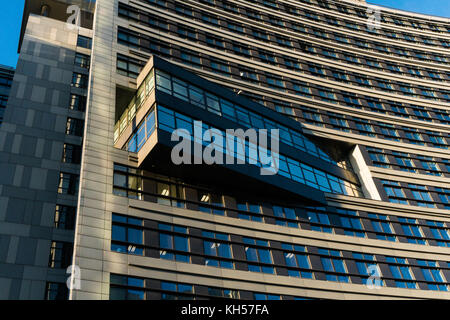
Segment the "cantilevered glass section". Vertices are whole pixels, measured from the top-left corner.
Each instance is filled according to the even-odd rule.
[[[210,112],[231,120],[246,128],[271,129],[280,129],[280,140],[286,144],[302,151],[307,152],[328,162],[338,165],[338,163],[331,158],[302,134],[249,110],[244,108],[229,100],[221,98],[214,94],[162,71],[156,70],[156,80],[157,90],[167,93]]]
[[[116,147],[135,153],[140,158],[147,157],[149,148],[146,143],[151,139],[154,146],[162,141],[160,132],[165,132],[165,137],[170,137],[176,129],[184,129],[189,133],[191,142],[203,144],[203,146],[211,145],[211,141],[196,141],[194,132],[201,132],[202,136],[211,128],[222,134],[223,142],[215,145],[215,150],[220,150],[223,156],[227,155],[248,165],[268,169],[268,165],[263,165],[258,156],[262,152],[270,156],[270,152],[245,139],[235,136],[233,141],[234,147],[229,150],[226,129],[242,128],[244,130],[252,128],[257,129],[278,129],[280,138],[280,152],[275,167],[274,174],[300,184],[325,192],[362,197],[362,192],[357,179],[353,173],[338,167],[336,162],[301,133],[301,128],[297,130],[284,124],[285,118],[270,110],[259,113],[257,109],[246,107],[246,98],[233,99],[234,93],[227,91],[221,94],[212,93],[216,84],[201,83],[185,78],[186,74],[174,76],[166,70],[162,70],[156,65],[147,69],[147,75],[138,77],[139,86],[136,94],[116,124],[114,137]],[[202,127],[197,127],[196,121],[201,121]]]
[[[192,105],[199,107],[207,111],[236,122],[244,128],[271,129],[279,129],[280,135],[280,141],[290,146],[312,155],[335,165],[340,165],[301,133],[249,110],[227,99],[222,98],[214,94],[160,70],[156,70],[156,89],[188,102]],[[137,111],[154,88],[155,84],[155,73],[153,68],[139,88],[136,95],[133,99],[117,124],[116,124],[114,137],[116,141],[125,128],[135,116]]]

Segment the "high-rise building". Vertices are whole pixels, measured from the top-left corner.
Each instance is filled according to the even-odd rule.
[[[7,103],[14,74],[14,68],[6,66],[0,65],[0,126],[3,121],[3,117]]]
[[[339,0],[165,0],[44,0],[26,0],[18,64],[0,135],[0,272],[0,299],[283,299],[450,299],[450,223],[449,80],[450,20],[371,5],[361,1]],[[278,165],[270,169],[260,156],[268,149],[249,141],[242,143],[222,137],[228,129],[279,129],[279,151],[269,153]],[[182,128],[184,140],[193,150],[181,154],[194,164],[175,164],[173,131]],[[201,154],[210,153],[217,161],[211,166]],[[66,288],[67,271],[72,274],[73,289]],[[79,12],[80,28],[70,24]],[[220,158],[234,161],[220,163]]]

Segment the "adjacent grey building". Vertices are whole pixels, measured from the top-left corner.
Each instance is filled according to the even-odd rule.
[[[335,0],[268,0],[246,1],[222,0],[152,0],[42,1],[26,0],[18,61],[0,134],[0,299],[284,299],[448,299],[450,275],[450,153],[448,149],[450,20],[375,6],[369,8],[365,1]],[[275,175],[260,176],[261,161],[242,165],[213,164],[176,165],[171,161],[172,131],[182,129],[189,133],[240,128],[278,129],[280,133],[279,169]],[[255,147],[249,143],[233,152],[217,147],[218,154],[249,160]],[[74,12],[65,10],[74,4],[80,8],[80,26],[67,23]],[[66,281],[71,274],[74,285],[69,291]],[[205,147],[193,138],[192,146]]]

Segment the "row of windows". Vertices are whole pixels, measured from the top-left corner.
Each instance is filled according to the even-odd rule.
[[[441,135],[439,132],[426,130],[422,130],[371,120],[364,119],[332,112],[324,112],[320,110],[300,106],[302,113],[300,117],[296,108],[295,119],[301,119],[305,122],[313,125],[330,128],[346,132],[350,132],[358,134],[377,138],[424,146],[429,146],[435,148],[448,149],[448,134]]]
[[[206,91],[171,75],[157,70],[156,77],[157,89],[202,108],[208,111],[231,120],[248,128],[271,129],[279,129],[281,142],[293,147],[307,152],[328,162],[339,165],[325,153],[300,133],[284,126],[243,108],[226,99],[221,98],[214,94]]]
[[[231,67],[229,63],[224,61],[220,61],[216,58],[210,62],[210,68],[203,57],[203,64],[202,59],[198,53],[187,51],[182,51],[180,58],[181,62],[193,67],[200,68],[254,83],[263,83],[268,87],[304,97],[313,98],[318,101],[322,101],[330,103],[338,103],[345,106],[359,109],[363,108],[370,111],[389,114],[405,118],[414,118],[423,121],[434,121],[447,124],[450,118],[447,110],[409,105],[404,103],[389,101],[384,102],[379,99],[352,93],[342,90],[330,89],[298,80],[284,78],[268,73],[262,73],[250,68],[241,66]],[[342,77],[349,77],[349,75],[332,69],[326,71],[322,66],[315,64],[301,64],[292,59],[284,57],[284,62],[287,68],[299,69],[316,76],[328,77],[337,80],[342,81]],[[439,96],[434,91],[429,88],[422,87],[417,89],[416,96],[420,96],[427,99],[442,99],[446,101],[450,98],[448,90],[442,90]],[[358,85],[371,86],[370,79],[352,75]],[[409,91],[412,87],[401,84],[394,87],[403,94],[411,95]],[[269,53],[265,53],[260,56],[263,61],[276,63],[276,58]],[[379,80],[378,84],[382,85],[381,89],[390,91],[390,88],[394,88],[391,83]],[[239,71],[234,71],[235,67]]]
[[[384,180],[380,180],[389,202],[403,204],[416,205],[421,207],[450,209],[450,189],[420,185],[408,183],[401,183],[396,181]]]
[[[382,22],[386,24],[395,25],[395,28],[400,27],[405,27],[435,32],[446,33],[450,32],[450,26],[446,26],[442,24],[435,24],[427,20],[416,18],[412,19],[411,17],[383,12],[380,17]],[[367,11],[367,7],[346,6],[345,4],[320,0],[298,0],[298,1],[308,5],[319,6],[321,11],[322,9],[337,11],[338,13],[350,15],[354,18],[358,17],[363,19],[367,19],[373,14]],[[270,7],[281,10],[288,12],[292,11],[295,15],[295,7],[285,4],[271,2],[275,5],[270,5]],[[306,11],[313,20],[315,20],[315,13],[308,10]],[[265,0],[261,3],[266,6]]]
[[[195,284],[178,283],[153,279],[145,279],[123,275],[111,274],[110,279],[110,300],[203,300],[230,299],[255,300],[305,300],[301,297],[284,296],[273,294],[262,293],[215,287],[211,287]]]
[[[233,148],[228,148],[229,142],[227,139],[225,131],[211,127],[207,124],[203,123],[203,127],[197,129],[202,130],[203,137],[207,130],[214,129],[221,133],[224,140],[219,142],[215,141],[213,146],[218,150],[223,150],[221,154],[226,155],[228,154],[234,158],[245,163],[255,165],[266,170],[274,170],[275,166],[279,171],[275,173],[286,178],[326,192],[349,195],[357,197],[361,197],[362,193],[359,186],[318,169],[312,167],[295,159],[279,154],[279,160],[272,160],[278,163],[263,164],[258,155],[262,150],[263,154],[267,154],[268,150],[256,145],[255,143],[244,140],[237,136],[234,137],[232,142],[236,146]],[[159,129],[172,133],[175,129],[183,129],[188,131],[193,138],[195,123],[193,118],[184,115],[162,106],[157,106],[157,125]],[[207,146],[209,141],[204,140],[200,142]]]
[[[370,158],[372,165],[384,168],[392,168],[396,170],[439,176],[448,176],[450,173],[450,159],[435,159],[433,157],[407,153],[380,149],[379,148],[367,147],[368,154]]]
[[[386,24],[395,25],[396,29],[399,27],[404,27],[435,32],[444,33],[450,32],[450,27],[443,24],[435,24],[427,20],[419,18],[412,18],[409,16],[384,12],[380,17],[382,22]],[[346,4],[321,0],[297,0],[307,5],[318,6],[322,9],[332,10],[333,17],[336,12],[349,15],[353,18],[358,18],[366,19],[370,17],[372,13],[367,12],[367,7],[347,6]],[[242,8],[234,3],[224,0],[216,3],[216,0],[199,0],[203,3],[217,8],[221,6],[226,11],[236,13],[242,12]],[[261,0],[256,2],[272,9],[284,11],[288,13],[293,10],[294,14],[296,7],[287,4],[269,0]],[[152,0],[140,0],[146,3],[150,3],[163,8],[167,8],[174,1]],[[261,12],[246,7],[245,12],[248,17],[252,19],[259,19]],[[306,12],[314,19],[314,12],[307,10]],[[298,5],[302,8],[306,7],[303,5]],[[252,0],[252,4],[256,1]],[[179,6],[177,2],[175,6]]]
[[[386,37],[385,41],[389,41],[391,39],[429,46],[440,46],[446,48],[450,47],[450,42],[444,39],[438,38],[431,38],[427,36],[414,34],[413,33],[398,31],[398,28],[392,29],[386,29],[384,23],[387,21],[382,12],[383,18],[384,18],[379,28],[369,28],[367,21],[360,23],[354,20],[336,19],[336,17],[325,14],[313,12],[309,10],[299,7],[285,6],[285,11],[290,14],[312,21],[306,22],[311,26],[317,27],[316,23],[322,23],[333,26],[340,29],[347,29],[352,32],[366,32],[373,36],[382,37]],[[276,27],[291,29],[293,24],[298,23],[291,19],[286,19],[281,16],[274,16],[260,12],[254,14],[251,9],[246,8],[247,17],[250,17],[254,20],[262,22],[267,22]]]
[[[288,227],[335,234],[406,243],[418,243],[402,228],[403,218],[398,217],[330,207],[312,207],[279,205],[275,199],[267,199],[263,202],[256,200],[242,199],[242,196],[227,192],[214,191],[210,188],[191,185],[180,179],[166,177],[146,171],[144,176],[141,171],[128,167],[116,165],[113,180],[114,186],[113,193],[117,195],[161,204],[176,207],[199,211],[215,215],[219,215]],[[434,246],[450,246],[450,235],[447,225],[443,222],[430,220],[416,221],[414,223],[421,234],[419,243]]]
[[[383,68],[381,62],[375,60],[363,59],[361,60],[356,56],[352,54],[346,54],[340,58],[347,62],[361,64],[361,61],[366,61],[366,65],[370,67],[381,69]],[[119,31],[119,42],[132,38],[132,44],[129,39],[127,45],[138,45],[144,41],[142,36],[138,34],[126,34]],[[309,52],[316,54],[320,53],[335,60],[338,57],[336,51],[332,50],[327,50],[310,46],[308,46]],[[206,41],[207,44],[220,49],[225,50],[224,41],[216,36],[208,36],[207,34]],[[416,93],[413,92],[414,95],[432,99],[438,97],[438,95],[428,88],[417,88]],[[245,45],[233,45],[233,51],[238,54],[250,56],[250,49]],[[267,63],[276,63],[275,55],[269,54],[264,54],[264,50],[261,49],[259,55],[260,60],[264,61]],[[445,80],[445,75],[433,70],[428,70],[428,76],[434,80]],[[413,66],[410,66],[406,69],[409,75],[418,76],[423,77],[427,73],[421,74],[422,71]],[[402,71],[395,65],[388,64],[383,69],[398,73]],[[395,89],[399,92],[408,95],[412,94],[408,91],[402,90],[403,87],[408,88],[410,87],[400,85],[400,88]],[[286,60],[290,60],[300,68],[299,60],[291,58],[287,58]],[[196,40],[196,35],[195,31],[190,31],[189,34],[191,39]],[[391,90],[389,86],[380,88],[384,90]],[[276,59],[280,60],[281,56]],[[307,70],[304,66],[302,69]],[[142,43],[141,46],[146,47]],[[329,76],[331,77],[331,72]]]
[[[419,86],[387,80],[369,76],[363,76],[343,71],[339,71],[330,67],[326,67],[313,63],[299,64],[290,58],[288,64],[299,70],[303,70],[312,75],[330,79],[348,84],[366,87],[366,88],[410,96],[415,98],[433,100],[450,101],[450,91],[446,90],[435,90],[428,87]],[[267,86],[283,91],[296,91],[295,87],[297,80],[270,74],[266,72],[265,76],[259,75],[259,81],[264,83],[264,77]],[[352,93],[341,90],[334,90],[326,88],[333,97],[329,97],[328,102],[332,102],[337,99],[333,91],[343,95]],[[309,87],[316,87],[320,91],[321,86],[314,85]],[[275,61],[275,57],[271,55],[273,63]]]
[[[229,31],[243,35],[252,36],[254,39],[292,48],[296,47],[291,40],[281,35],[277,37],[270,37],[266,31],[257,28],[253,26],[244,25],[236,22],[223,21],[220,25],[214,25],[217,27],[223,27]],[[366,39],[348,36],[337,32],[329,33],[324,30],[312,29],[307,31],[303,25],[293,23],[291,26],[292,31],[296,33],[300,32],[307,36],[312,36],[316,38],[323,38],[334,41],[341,44],[350,45],[359,48],[364,48],[369,47],[369,43]],[[370,42],[372,50],[387,54],[403,57],[412,57],[424,61],[429,61],[437,63],[447,63],[447,57],[437,54],[427,54],[427,52],[416,50],[408,50],[402,47],[387,47],[384,43],[378,42]],[[157,28],[165,32],[170,31],[169,22],[165,21],[157,25],[147,22],[150,21],[157,21],[161,19],[150,15],[140,10],[122,5],[119,15],[131,19],[148,26]],[[195,29],[180,26],[178,29],[178,35],[196,41],[197,37]],[[202,22],[210,23],[211,19],[201,19]],[[333,22],[326,21],[328,24]],[[217,16],[215,19],[219,19]],[[263,28],[266,26],[260,26]],[[296,38],[294,41],[298,41]]]
[[[334,61],[338,61],[354,65],[375,69],[379,71],[417,78],[435,81],[448,81],[450,78],[450,73],[434,69],[420,68],[420,69],[413,65],[376,59],[377,58],[368,58],[358,54],[348,52],[334,48],[324,48],[313,44],[309,44],[304,46],[309,53],[315,56],[319,56]],[[377,46],[381,50],[387,52],[383,47]],[[289,57],[298,64],[300,61]],[[286,56],[283,60],[288,60]]]
[[[448,291],[448,285],[443,275],[443,271],[448,269],[448,263],[434,261],[410,259],[405,258],[366,254],[271,241],[198,229],[146,220],[145,227],[142,219],[134,218],[113,214],[111,250],[117,252],[140,255],[187,263],[199,264],[214,267],[310,279],[360,284],[367,284],[367,279],[373,274],[372,267],[376,270],[381,286],[429,290],[437,290]]]

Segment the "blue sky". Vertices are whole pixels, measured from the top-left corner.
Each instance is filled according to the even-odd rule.
[[[393,8],[415,12],[426,14],[434,15],[444,17],[450,17],[450,1],[446,0],[366,0],[366,2],[383,6],[387,6]]]
[[[25,0],[3,0],[1,5],[0,14],[0,43],[2,47],[0,51],[0,64],[16,67],[18,56],[17,52],[23,9]]]
[[[23,8],[25,0],[3,0],[0,12],[0,42],[2,46],[2,50],[0,50],[0,64],[12,66],[16,66],[18,56],[17,52]],[[450,1],[446,0],[367,0],[368,3],[377,4],[410,11],[447,17],[450,17]]]

